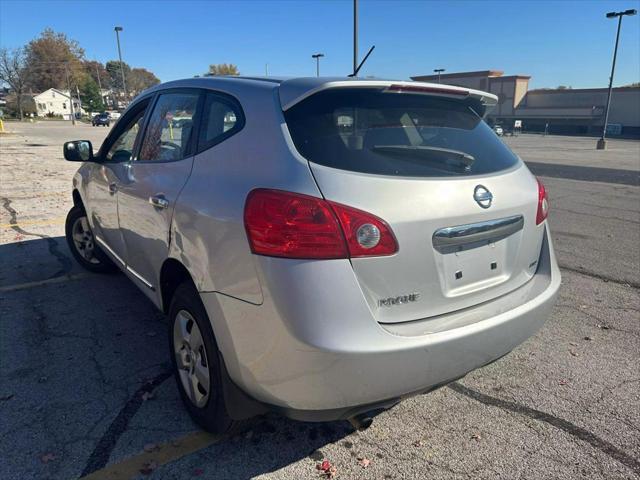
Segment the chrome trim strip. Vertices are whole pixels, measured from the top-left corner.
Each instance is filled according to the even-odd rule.
[[[125,263],[122,258],[117,255],[109,246],[104,240],[99,237],[99,236],[95,235],[95,237],[96,241],[102,245],[114,258],[124,266],[126,264]]]
[[[135,277],[152,290],[155,290],[152,284],[146,280],[146,279],[133,269],[129,266],[127,266],[126,269],[129,272]]]
[[[448,247],[464,245],[480,241],[484,241],[493,240],[509,236],[523,228],[524,224],[524,220],[522,214],[510,217],[444,228],[439,229],[434,232],[432,240],[434,248],[438,250]]]

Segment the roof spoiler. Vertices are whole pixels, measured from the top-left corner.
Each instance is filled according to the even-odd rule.
[[[339,88],[373,88],[380,89],[391,94],[418,94],[444,97],[468,102],[477,114],[483,117],[497,104],[498,99],[496,95],[487,92],[455,86],[422,82],[404,81],[346,79],[327,79],[323,82],[318,82],[318,78],[297,78],[282,82],[279,88],[281,106],[284,112],[309,97],[324,90]]]

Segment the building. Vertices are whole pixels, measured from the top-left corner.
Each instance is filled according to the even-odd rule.
[[[498,103],[487,117],[487,122],[502,124],[507,130],[513,127],[516,120],[522,121],[522,131],[542,131],[546,128],[549,133],[566,134],[580,134],[601,135],[603,127],[608,88],[584,89],[546,89],[528,90],[528,84],[531,77],[526,75],[516,75],[504,76],[502,71],[487,70],[481,71],[441,74],[440,79],[441,83],[487,91],[498,96]],[[621,87],[613,89],[609,117],[608,136],[640,137],[640,87]],[[438,82],[438,75],[411,76],[414,81]]]
[[[33,96],[36,106],[37,115],[41,117],[54,115],[59,116],[66,120],[71,120],[71,108],[70,101],[71,97],[68,91],[59,90],[54,88],[51,88],[39,94]],[[80,118],[84,112],[81,105],[81,101],[75,96],[73,99],[73,107],[76,118]]]

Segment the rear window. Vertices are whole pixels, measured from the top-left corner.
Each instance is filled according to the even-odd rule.
[[[385,92],[379,89],[328,89],[311,96],[285,112],[285,118],[294,143],[299,153],[311,162],[339,169],[384,175],[427,177],[476,175],[494,173],[514,166],[519,160],[467,103],[428,95]]]

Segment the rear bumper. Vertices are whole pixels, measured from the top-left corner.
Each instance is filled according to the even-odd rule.
[[[529,282],[512,293],[478,306],[444,316],[400,324],[382,325],[374,320],[358,288],[349,261],[290,261],[285,269],[281,260],[256,256],[266,299],[262,305],[255,305],[216,293],[202,293],[230,378],[238,387],[255,400],[267,404],[291,417],[306,420],[326,420],[344,418],[371,408],[391,406],[403,397],[430,390],[455,379],[504,355],[535,333],[548,317],[560,285],[560,274],[547,230],[537,273]],[[331,287],[310,289],[309,285],[326,285]],[[454,326],[443,330],[442,325]]]

